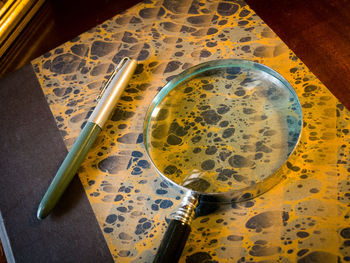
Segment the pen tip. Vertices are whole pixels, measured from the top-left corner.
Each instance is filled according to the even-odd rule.
[[[44,208],[43,210],[41,206],[39,206],[37,213],[37,218],[40,220],[44,219],[47,215],[46,213],[45,215]]]

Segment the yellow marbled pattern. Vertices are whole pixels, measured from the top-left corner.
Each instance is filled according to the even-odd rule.
[[[190,237],[180,262],[203,262],[207,260],[222,262],[306,262],[312,257],[320,262],[337,262],[337,256],[342,262],[350,259],[349,203],[350,199],[349,171],[349,113],[327,89],[293,53],[243,1],[162,0],[156,1],[147,0],[120,14],[33,61],[37,76],[68,148],[72,145],[94,104],[94,100],[102,83],[124,55],[140,59],[137,71],[120,101],[116,112],[103,131],[80,171],[79,175],[112,254],[116,262],[150,262],[166,228],[165,217],[175,210],[182,196],[178,189],[167,187],[149,164],[140,138],[146,109],[159,88],[163,86],[172,76],[191,66],[205,61],[222,58],[237,58],[255,61],[267,65],[285,77],[296,90],[303,108],[304,122],[302,138],[296,152],[285,167],[287,179],[267,193],[251,201],[231,205],[207,216],[200,217],[194,220]]]

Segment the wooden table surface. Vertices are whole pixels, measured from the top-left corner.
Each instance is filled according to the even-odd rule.
[[[349,98],[350,92],[350,2],[343,0],[330,0],[326,1],[314,0],[296,0],[292,1],[284,0],[245,0],[250,6],[278,35],[345,106],[350,110],[350,102]],[[83,1],[73,0],[47,0],[34,18],[7,52],[1,59],[0,68],[0,77],[21,67],[42,54],[82,33],[96,25],[137,3],[140,0],[117,1],[103,0],[99,1],[87,0]],[[0,249],[0,262],[6,262],[4,255]]]
[[[274,31],[294,52],[340,101],[350,110],[350,2],[343,0],[310,0],[306,1],[302,0],[295,0],[291,1],[283,0],[246,0],[250,6]]]
[[[292,1],[284,0],[245,0],[251,7],[280,37],[343,104],[350,110],[350,56],[350,2],[343,0],[330,0],[326,1],[312,0],[296,0]],[[21,67],[35,58],[81,33],[139,2],[139,0],[119,1],[102,0],[97,2],[92,0],[81,1],[57,0],[47,0],[34,19],[3,58],[0,67],[0,76],[10,72]]]
[[[296,0],[292,1],[284,0],[246,0],[252,8],[279,36],[311,70],[335,95],[349,110],[350,108],[350,54],[350,2],[343,0],[331,0],[327,1],[311,0]],[[102,0],[97,2],[92,0],[81,1],[57,0],[48,0],[43,6],[30,24],[3,58],[0,67],[0,76],[10,72],[28,63],[35,58],[81,33],[139,2],[139,0],[119,1]],[[76,16],[77,12],[81,15]]]

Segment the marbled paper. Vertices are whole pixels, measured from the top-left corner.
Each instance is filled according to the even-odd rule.
[[[156,173],[145,153],[142,136],[145,113],[152,99],[167,81],[185,69],[201,62],[224,58],[235,58],[251,60],[267,65],[285,77],[295,89],[302,104],[304,120],[301,140],[294,155],[285,165],[287,179],[262,196],[247,202],[228,205],[213,213],[196,218],[192,225],[192,231],[181,258],[181,262],[327,262],[350,261],[350,231],[349,222],[350,180],[349,149],[350,135],[349,112],[250,8],[241,0],[230,1],[172,0],[147,0],[141,3],[38,58],[32,63],[68,149],[73,143],[92,110],[101,86],[118,62],[125,56],[137,59],[139,64],[115,111],[80,170],[79,175],[115,262],[151,262],[167,225],[166,218],[176,209],[184,194],[177,188],[168,186]]]

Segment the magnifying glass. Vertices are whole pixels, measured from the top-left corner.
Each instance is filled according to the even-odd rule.
[[[244,201],[255,197],[269,190],[283,178],[282,169],[283,165],[292,154],[298,143],[302,128],[302,109],[298,98],[293,88],[281,75],[264,65],[250,61],[234,59],[216,60],[200,64],[184,71],[166,84],[153,100],[146,114],[144,129],[144,141],[146,150],[156,170],[168,182],[181,188],[186,192],[179,209],[173,215],[155,258],[154,262],[177,262],[180,257],[191,229],[190,224],[199,205],[203,207],[212,205]]]

